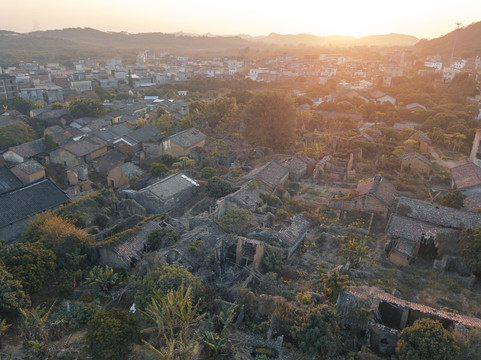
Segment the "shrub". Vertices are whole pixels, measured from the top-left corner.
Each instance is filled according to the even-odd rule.
[[[433,359],[444,360],[455,359],[458,352],[458,349],[454,342],[454,338],[452,334],[444,329],[442,325],[438,321],[427,318],[416,321],[412,326],[406,328],[401,332],[399,340],[396,347],[396,352],[401,360]]]
[[[78,306],[74,306],[70,313],[67,314],[67,318],[69,322],[69,327],[73,330],[77,330],[85,326],[93,317],[98,310],[95,306],[91,305],[82,305]]]
[[[126,359],[131,350],[131,346],[140,341],[140,334],[138,320],[125,310],[113,308],[109,310],[102,310],[96,313],[87,325],[87,332],[85,338],[88,352],[96,359]]]
[[[169,170],[167,166],[163,164],[159,163],[152,163],[150,167],[150,172],[152,176],[157,177],[168,174]]]
[[[458,241],[458,246],[460,251],[463,256],[463,260],[475,275],[479,276],[481,273],[481,228],[473,229],[469,228],[462,231],[460,237]]]
[[[249,210],[241,209],[228,209],[225,213],[219,220],[219,224],[222,229],[227,232],[231,232],[239,234],[244,234],[251,230],[256,226],[256,222],[253,214]]]
[[[199,178],[207,180],[213,177],[218,175],[216,170],[214,168],[210,167],[205,167],[201,170]]]
[[[219,176],[214,176],[209,179],[206,185],[206,192],[208,196],[215,198],[219,198],[227,195],[230,194],[233,190],[231,183],[218,177]]]
[[[443,197],[439,202],[440,205],[458,209],[462,209],[464,206],[464,199],[467,197],[462,192],[457,189],[454,189],[443,196]]]
[[[52,251],[45,249],[41,242],[34,243],[16,243],[0,248],[0,262],[3,262],[6,268],[15,278],[21,282],[25,291],[29,293],[35,292],[41,289],[47,279],[53,272],[56,266],[55,264],[56,256]]]
[[[178,240],[180,236],[176,231],[172,229],[167,227],[159,228],[154,229],[148,234],[147,239],[147,246],[150,251],[156,250],[160,248],[168,247],[174,245]]]
[[[304,353],[312,355],[319,355],[322,357],[330,357],[336,354],[340,345],[339,342],[340,329],[338,324],[338,320],[334,309],[327,305],[322,305],[322,306],[314,308],[309,314],[306,321],[294,327],[295,329],[294,333],[300,349]]]
[[[24,292],[20,281],[14,279],[14,277],[8,272],[4,266],[0,262],[0,311],[9,311],[16,310],[29,304],[30,302],[28,295]]]
[[[153,291],[157,290],[161,293],[166,293],[170,290],[179,288],[182,283],[184,283],[186,287],[192,287],[192,294],[196,297],[200,296],[202,284],[198,278],[188,271],[173,265],[170,265],[146,274],[144,277],[141,285],[135,296],[135,302],[138,308],[143,309],[150,303],[153,295]]]

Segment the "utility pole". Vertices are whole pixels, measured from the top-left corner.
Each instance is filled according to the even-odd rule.
[[[455,33],[455,37],[452,51],[450,63],[451,67],[453,66],[454,62],[454,55],[456,43],[458,35],[459,30],[461,25],[463,25],[459,22],[457,22],[456,25]]]

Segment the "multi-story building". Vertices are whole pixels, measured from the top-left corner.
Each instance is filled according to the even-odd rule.
[[[16,78],[17,77],[6,74],[0,74],[0,98],[7,99],[13,98],[19,95],[19,92],[18,87],[16,83]]]

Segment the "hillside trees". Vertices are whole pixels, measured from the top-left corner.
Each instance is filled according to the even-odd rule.
[[[283,151],[291,148],[294,143],[296,135],[296,113],[292,101],[287,96],[274,92],[262,92],[255,95],[246,107],[244,115],[245,127],[244,131],[246,138],[252,145],[269,147],[277,151]]]

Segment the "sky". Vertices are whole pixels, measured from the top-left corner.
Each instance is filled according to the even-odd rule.
[[[73,27],[89,27],[105,31],[126,31],[130,33],[149,32],[181,32],[201,34],[230,35],[245,34],[254,35],[267,35],[272,32],[283,34],[309,33],[320,36],[337,35],[348,35],[358,37],[377,34],[398,33],[413,35],[419,38],[432,38],[441,36],[453,30],[459,21],[464,26],[481,20],[481,1],[477,0],[404,0],[400,1],[386,0],[296,0],[292,1],[278,0],[137,0],[32,0],[12,1],[0,0],[0,29],[25,32]]]

